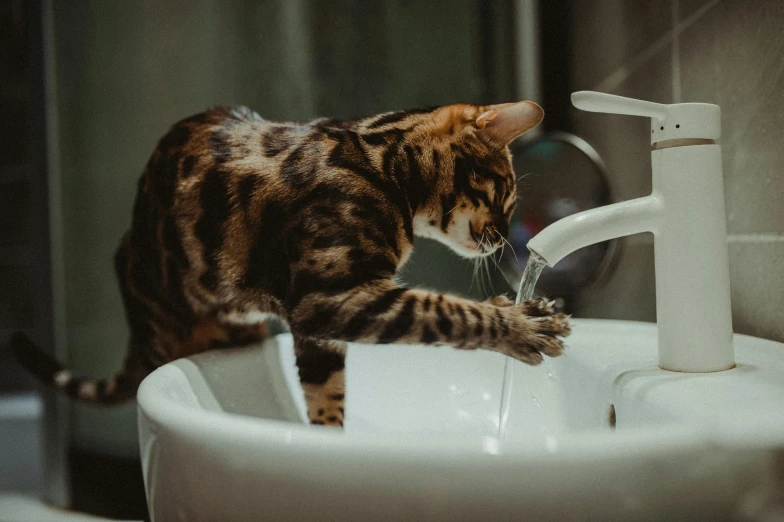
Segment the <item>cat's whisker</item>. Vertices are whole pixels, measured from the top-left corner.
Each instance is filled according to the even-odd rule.
[[[445,214],[448,215],[452,213],[456,208],[458,208],[459,205],[457,205],[454,207]]]
[[[509,245],[512,252],[515,258],[516,263],[517,262],[519,261],[516,255],[514,248],[508,240],[502,236],[501,238],[503,242],[504,245]],[[503,246],[502,248],[502,254],[503,252]]]
[[[500,262],[501,258],[499,257],[494,260],[497,268],[500,270]],[[511,246],[510,244],[510,248],[511,250]],[[512,248],[513,254],[514,252]]]
[[[489,265],[488,261],[487,260],[489,256],[484,258],[484,263],[485,271],[487,275],[487,282],[490,288],[490,292],[494,294],[494,287],[492,281],[492,276],[490,272]]]
[[[482,259],[482,266],[484,267],[484,271],[482,273],[482,285],[484,289],[485,294],[489,293],[488,290],[488,286],[491,286],[489,280],[485,279],[485,275],[487,272],[487,258],[485,257],[483,258]]]
[[[477,277],[478,271],[478,267],[477,258],[475,258],[471,260],[473,265],[472,275],[471,279],[471,283],[469,287],[469,294],[473,288],[474,284],[478,282]]]
[[[498,258],[494,257],[492,257],[492,259],[495,271],[498,271],[499,269],[499,263]]]
[[[474,284],[482,291],[484,291],[484,286],[483,275],[481,271],[481,266],[482,258],[478,257],[472,260],[474,265],[472,277],[472,281],[469,289],[469,293],[473,288]]]
[[[484,278],[484,273],[481,269],[481,268],[483,264],[483,258],[478,258],[478,262],[477,265],[480,269],[479,274],[480,289],[485,295],[487,292],[487,290]]]

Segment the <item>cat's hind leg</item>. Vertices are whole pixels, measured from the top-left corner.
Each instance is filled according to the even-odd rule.
[[[346,344],[338,341],[319,341],[303,337],[295,336],[294,346],[300,381],[306,399],[308,418],[311,424],[334,426],[343,426],[344,414],[345,380],[345,364]]]

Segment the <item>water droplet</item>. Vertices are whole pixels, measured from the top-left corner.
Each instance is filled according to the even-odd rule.
[[[556,379],[552,372],[550,371],[548,371],[547,376],[549,380],[555,381]]]
[[[541,405],[538,399],[535,395],[531,395],[533,401],[536,406],[541,407]]]
[[[494,437],[483,437],[483,449],[485,453],[492,455],[498,455],[500,448],[499,440]]]

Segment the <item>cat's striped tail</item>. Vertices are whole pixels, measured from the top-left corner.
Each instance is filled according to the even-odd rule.
[[[74,375],[53,357],[44,351],[23,333],[17,332],[11,337],[10,346],[16,358],[24,368],[45,384],[57,388],[72,398],[81,402],[97,405],[112,405],[134,399],[139,385],[145,374],[126,367],[114,376],[102,379],[79,377]]]

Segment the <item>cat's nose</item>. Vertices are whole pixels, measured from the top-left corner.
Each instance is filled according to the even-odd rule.
[[[508,237],[509,226],[504,219],[497,219],[492,222],[488,223],[485,227],[485,232],[492,241],[499,242]]]

